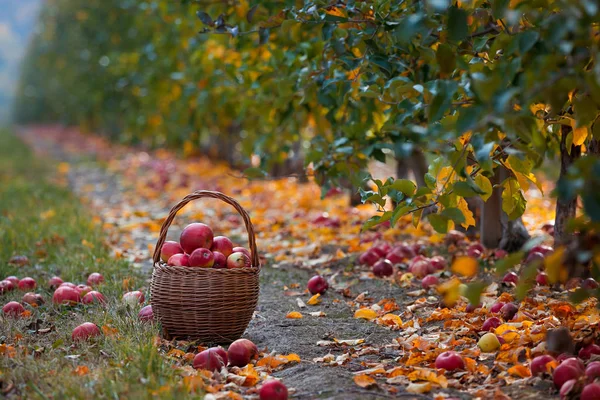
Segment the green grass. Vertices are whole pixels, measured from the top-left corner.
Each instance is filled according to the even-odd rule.
[[[104,240],[100,226],[61,182],[55,163],[32,154],[24,144],[8,132],[0,130],[0,280],[10,275],[34,277],[38,284],[36,291],[44,296],[46,303],[39,307],[26,307],[32,316],[21,318],[6,317],[0,311],[0,392],[9,397],[38,399],[51,398],[57,399],[126,398],[136,399],[155,398],[193,398],[181,384],[181,377],[172,361],[160,354],[153,342],[159,327],[138,322],[137,315],[138,309],[119,302],[124,290],[124,281],[129,282],[134,289],[145,288],[148,280],[125,262],[112,258]],[[107,281],[98,288],[108,299],[108,305],[104,307],[98,305],[69,307],[52,305],[52,293],[47,286],[48,279],[55,274],[75,284],[84,283],[90,272],[101,272]],[[92,322],[101,327],[116,328],[116,333],[82,343],[74,343],[71,339],[72,328],[84,322]],[[0,306],[12,300],[19,301],[24,293],[16,290],[0,295]],[[7,262],[15,255],[28,256],[29,265],[21,267],[11,265]],[[75,372],[79,366],[79,371],[89,368],[89,373],[79,375]],[[16,353],[9,358],[12,347]]]

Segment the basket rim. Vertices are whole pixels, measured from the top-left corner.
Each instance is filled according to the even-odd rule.
[[[154,264],[154,270],[158,270],[157,269],[170,272],[175,272],[187,274],[219,274],[217,273],[226,274],[236,275],[245,274],[255,274],[260,272],[260,265],[257,267],[231,268],[196,267],[176,266],[171,266],[162,261]]]

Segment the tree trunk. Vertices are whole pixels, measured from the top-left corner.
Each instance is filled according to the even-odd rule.
[[[569,220],[576,216],[577,197],[570,200],[561,200],[559,196],[557,200],[554,230],[554,241],[555,247],[560,244],[565,242],[566,236],[566,226]],[[562,124],[561,129],[560,154],[561,159],[560,174],[559,179],[565,179],[568,169],[581,155],[581,146],[577,146],[571,145],[570,150],[567,145],[567,136],[571,131],[571,127]]]
[[[415,149],[412,154],[410,158],[411,165],[415,180],[418,186],[422,187],[426,186],[424,175],[428,172],[428,168],[427,161],[423,152],[419,149]]]
[[[495,187],[492,194],[483,205],[481,214],[480,227],[480,235],[481,243],[487,248],[497,248],[502,238],[503,229],[501,220],[502,212],[502,200],[501,196],[502,190],[500,187]],[[501,182],[498,169],[491,181],[492,185],[497,185]]]

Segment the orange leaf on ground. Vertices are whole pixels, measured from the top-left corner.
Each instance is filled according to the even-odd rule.
[[[289,312],[286,316],[286,318],[291,319],[299,319],[303,318],[302,314],[300,312],[294,311],[293,312]]]
[[[376,384],[376,380],[373,378],[365,374],[361,374],[363,375],[358,375],[354,377],[354,380],[355,384],[363,388],[366,388]]]
[[[354,317],[356,319],[362,319],[371,320],[377,318],[377,314],[374,310],[364,308],[366,309],[360,309],[355,312]]]
[[[247,367],[242,368],[239,374],[241,376],[247,377],[246,378],[244,382],[243,385],[244,386],[248,387],[255,386],[258,381],[259,381],[259,377],[258,373],[254,368],[252,364],[249,364],[245,366]]]
[[[473,276],[477,273],[479,265],[478,261],[475,258],[466,256],[457,257],[453,263],[451,268],[454,273],[469,277]]]
[[[316,294],[310,298],[307,302],[308,305],[317,305],[321,303],[320,294],[318,293]]]
[[[89,373],[89,369],[88,367],[84,365],[83,366],[79,365],[81,366],[77,366],[73,372],[73,375],[81,376],[86,375]]]
[[[522,365],[516,365],[514,366],[509,368],[508,371],[509,374],[521,377],[522,378],[530,377],[531,375],[531,371],[526,367]]]
[[[392,327],[401,327],[403,323],[400,317],[397,315],[389,313],[390,314],[386,314],[380,318],[379,317],[379,321],[382,325],[386,325]]]

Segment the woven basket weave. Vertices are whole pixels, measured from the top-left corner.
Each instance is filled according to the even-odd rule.
[[[207,343],[229,343],[241,337],[248,325],[257,304],[259,293],[259,279],[260,265],[253,226],[249,216],[236,200],[219,192],[200,190],[186,196],[172,208],[162,226],[153,257],[154,266],[151,285],[151,304],[155,318],[161,323],[163,334],[167,339],[184,338],[197,340]],[[251,268],[224,269],[179,267],[166,265],[160,258],[160,253],[170,226],[178,211],[191,201],[202,198],[215,198],[233,206],[243,219],[248,235],[249,247],[251,254]]]

